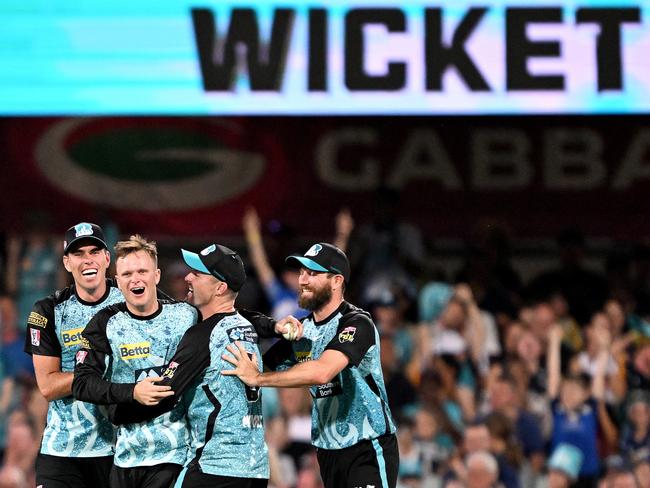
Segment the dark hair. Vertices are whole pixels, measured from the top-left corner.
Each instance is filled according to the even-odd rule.
[[[591,379],[589,375],[585,373],[580,373],[576,374],[570,374],[565,377],[565,381],[573,382],[578,384],[582,388],[586,390],[590,388]]]
[[[510,463],[518,467],[522,464],[523,458],[523,454],[522,449],[517,440],[515,435],[515,427],[510,418],[499,412],[494,412],[485,417],[485,423],[490,433],[490,436],[500,439],[505,443],[505,450],[503,454]]]

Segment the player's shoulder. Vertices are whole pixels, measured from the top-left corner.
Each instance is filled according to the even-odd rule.
[[[186,329],[183,335],[182,341],[191,343],[195,347],[204,346],[209,347],[211,341],[214,338],[215,334],[223,333],[223,331],[218,325],[218,321],[211,320],[211,316],[208,320],[200,321]]]
[[[101,324],[105,325],[114,316],[122,312],[127,312],[126,302],[124,301],[111,304],[101,309],[95,314],[91,320],[91,323]]]
[[[159,299],[162,306],[170,310],[174,313],[187,318],[195,322],[200,320],[201,315],[197,307],[189,303],[182,301],[178,301],[171,299]]]
[[[38,302],[47,302],[54,306],[59,305],[67,301],[75,295],[75,290],[74,285],[71,285],[58,290],[57,290],[51,295]]]
[[[370,313],[357,306],[353,305],[348,302],[345,302],[341,310],[341,317],[339,320],[339,327],[345,327],[353,324],[362,326],[365,325],[374,327],[374,323]]]
[[[54,308],[70,299],[74,294],[74,286],[70,284],[70,286],[57,290],[53,293],[35,302],[32,309],[32,315],[38,320],[38,316],[44,316],[48,318],[53,315]]]

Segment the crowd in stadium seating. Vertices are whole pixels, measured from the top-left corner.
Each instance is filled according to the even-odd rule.
[[[498,232],[487,232],[469,245],[464,264],[452,277],[428,265],[426,246],[418,229],[397,219],[389,195],[373,220],[355,225],[349,212],[342,212],[336,219],[336,235],[320,236],[346,248],[352,264],[352,284],[347,292],[354,302],[371,311],[381,335],[382,365],[392,412],[398,421],[400,450],[400,487],[566,487],[571,486],[650,487],[650,309],[650,255],[640,246],[614,249],[602,270],[591,269],[583,263],[584,241],[574,228],[559,235],[557,265],[524,282],[510,261],[506,242]],[[23,351],[25,317],[20,303],[39,285],[38,297],[48,294],[59,284],[59,255],[46,237],[37,235],[19,245],[6,238],[1,260],[4,286],[0,299],[1,358],[0,363],[0,488],[33,486],[33,464],[48,405],[35,388],[30,358]],[[321,486],[310,441],[310,394],[301,388],[264,391],[265,422],[272,467],[272,485],[278,488],[315,488]],[[243,227],[246,244],[240,247],[252,277],[240,297],[246,307],[277,314],[301,313],[295,304],[296,280],[292,273],[272,265],[277,257],[304,250],[280,231],[268,236],[254,211],[248,210]],[[182,269],[174,265],[163,284],[181,299],[183,294]]]

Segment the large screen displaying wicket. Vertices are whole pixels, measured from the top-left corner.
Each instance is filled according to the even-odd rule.
[[[386,115],[525,114],[565,113],[572,114],[617,114],[650,113],[650,2],[643,0],[409,0],[330,0],[318,3],[299,0],[113,0],[105,3],[92,0],[3,0],[0,4],[0,115],[137,114],[221,115],[312,114]]]

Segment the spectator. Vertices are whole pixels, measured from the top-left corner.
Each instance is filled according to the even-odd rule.
[[[440,412],[432,409],[425,408],[421,408],[415,413],[414,434],[416,448],[420,454],[422,470],[422,478],[424,483],[439,482],[445,469],[447,460],[450,458],[453,447],[447,434],[442,427],[440,417]]]
[[[629,390],[636,389],[648,391],[650,389],[650,342],[637,348],[633,355],[629,365],[629,369],[627,375],[627,382]]]
[[[490,438],[490,433],[487,425],[483,422],[472,422],[464,430],[461,448],[455,452],[453,457],[450,461],[449,466],[450,470],[447,474],[447,479],[463,480],[467,480],[467,471],[465,461],[468,455],[478,452],[485,451],[489,451],[491,445]]]
[[[553,428],[550,445],[554,448],[565,442],[578,448],[583,456],[583,461],[579,474],[579,485],[587,487],[595,486],[600,468],[599,456],[597,449],[597,436],[600,410],[595,402],[603,399],[605,390],[604,377],[606,363],[608,359],[608,338],[607,331],[599,331],[599,352],[590,392],[586,380],[579,376],[570,376],[562,380],[561,376],[560,343],[564,332],[560,325],[555,325],[550,333],[548,357],[548,394],[552,401]]]
[[[569,488],[577,480],[583,461],[583,453],[576,447],[570,444],[561,443],[555,448],[549,460],[548,466],[549,470],[548,480],[547,484],[548,488]]]
[[[23,351],[25,337],[24,336],[24,331],[17,323],[18,317],[15,303],[9,296],[0,297],[0,324],[2,324],[0,342],[2,349],[2,357],[0,359],[4,364],[5,375],[17,382],[30,386],[34,384],[34,369],[31,359]]]
[[[630,393],[627,405],[627,420],[621,442],[621,451],[628,461],[637,460],[644,460],[650,463],[650,394],[646,391],[638,390]]]
[[[490,451],[495,457],[498,463],[499,470],[498,475],[500,483],[506,488],[516,488],[521,487],[518,474],[522,463],[523,455],[520,447],[517,443],[515,437],[515,429],[514,425],[510,419],[501,413],[495,412],[486,417],[485,422],[490,433]]]
[[[406,409],[416,403],[417,397],[417,392],[409,380],[408,380],[399,364],[395,350],[395,346],[392,337],[380,336],[380,359],[390,408],[397,416],[404,412],[401,410]]]
[[[419,487],[422,481],[423,476],[422,455],[419,444],[416,441],[414,433],[414,423],[412,419],[408,417],[404,417],[399,420],[398,442],[400,457],[400,462],[398,475],[399,477],[399,484],[410,487]]]
[[[39,446],[35,428],[28,415],[22,411],[16,411],[9,416],[7,434],[7,447],[0,473],[0,487],[15,488],[25,488],[34,486],[35,482],[34,471],[34,464]]]
[[[614,337],[611,333],[612,325],[607,315],[603,312],[599,312],[594,314],[590,323],[585,329],[586,343],[586,348],[576,357],[580,373],[585,374],[592,378],[596,372],[597,362],[600,350],[598,339],[599,331],[607,331],[612,345]],[[606,377],[606,385],[605,398],[608,403],[617,403],[621,401],[625,395],[625,388],[624,371],[619,370],[618,366],[610,351],[607,357],[605,373]]]
[[[313,449],[311,442],[311,398],[307,390],[303,388],[277,388],[281,414],[285,421],[287,432],[287,441],[281,453],[290,456],[293,461],[295,470],[298,471],[301,460],[305,455],[311,453]]]
[[[9,245],[7,273],[7,281],[8,291],[16,297],[18,312],[18,325],[24,330],[26,326],[28,316],[35,302],[55,289],[61,288],[65,281],[65,274],[60,265],[58,244],[48,232],[48,217],[42,212],[29,212],[27,219],[27,230],[23,238],[12,236]]]
[[[507,375],[502,375],[494,383],[489,393],[492,412],[501,413],[513,423],[515,436],[518,444],[521,448],[525,457],[529,462],[530,467],[535,474],[541,473],[545,460],[543,435],[537,418],[523,409],[521,395],[517,390],[517,386],[514,379]]]
[[[269,263],[262,238],[260,218],[253,207],[249,207],[245,212],[242,223],[248,248],[249,255],[261,284],[271,305],[271,316],[278,320],[288,315],[303,317],[308,315],[308,311],[298,308],[297,299],[299,286],[298,281],[298,271],[285,266],[282,271],[279,280]]]
[[[633,472],[627,471],[622,471],[614,475],[611,484],[611,488],[640,488],[636,478]]]
[[[634,473],[638,482],[640,488],[650,486],[650,462],[641,460],[642,461],[637,461],[634,465]]]
[[[371,222],[360,227],[350,241],[350,258],[352,267],[356,269],[355,279],[363,304],[370,303],[387,288],[397,283],[412,297],[416,296],[416,277],[424,266],[425,250],[420,230],[414,226],[399,220],[399,204],[400,196],[397,191],[387,188],[379,188],[376,193],[373,207],[374,215]]]
[[[493,488],[497,486],[497,480],[499,477],[499,468],[496,459],[489,453],[485,451],[478,451],[469,455],[466,462],[467,472],[467,488]]]

